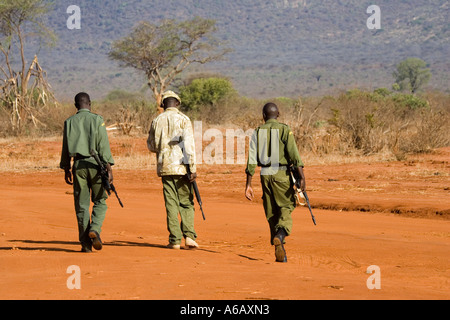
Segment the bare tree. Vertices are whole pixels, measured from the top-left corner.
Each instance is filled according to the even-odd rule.
[[[26,124],[31,121],[35,127],[41,122],[37,119],[38,109],[55,99],[45,78],[46,74],[39,64],[36,54],[31,63],[27,63],[25,48],[26,38],[35,37],[48,43],[53,43],[55,39],[54,33],[45,26],[43,19],[50,9],[50,2],[42,0],[3,0],[0,4],[0,107],[6,108],[10,114],[11,125],[14,133],[20,133]],[[19,57],[18,62],[13,59]]]
[[[126,37],[114,42],[109,57],[113,60],[119,61],[123,67],[132,67],[138,70],[145,72],[149,86],[159,107],[162,94],[179,74],[185,70],[190,64],[195,63],[203,64],[220,59],[231,50],[227,49],[217,50],[220,42],[211,36],[215,29],[215,21],[196,17],[195,19],[179,22],[171,19],[163,20],[161,24],[157,25],[147,22],[142,22]]]

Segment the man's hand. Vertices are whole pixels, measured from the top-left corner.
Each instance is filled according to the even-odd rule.
[[[194,182],[197,177],[197,173],[190,173],[192,174],[188,175],[189,180],[191,183]]]
[[[247,175],[247,180],[246,184],[245,195],[248,200],[252,201],[254,197],[254,193],[251,182],[252,182],[252,176],[248,174]]]
[[[301,191],[305,191],[306,189],[306,181],[305,176],[303,171],[303,167],[298,167],[297,169],[300,176],[300,187]]]
[[[251,201],[253,200],[254,196],[254,192],[251,185],[247,185],[246,187],[245,194],[246,198]]]
[[[111,165],[108,163],[106,167],[107,167],[109,182],[111,185],[113,182],[113,174]]]
[[[70,169],[66,170],[65,171],[65,182],[69,185],[73,185],[72,176]]]

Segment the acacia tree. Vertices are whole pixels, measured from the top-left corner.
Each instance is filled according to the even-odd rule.
[[[26,38],[36,37],[48,44],[55,42],[55,35],[45,26],[44,18],[50,9],[51,2],[43,0],[3,0],[0,4],[0,107],[6,108],[10,115],[10,119],[13,132],[19,133],[30,120],[36,127],[40,122],[37,117],[38,109],[47,104],[50,99],[55,100],[45,79],[45,73],[39,63],[36,54],[31,63],[27,62],[25,48]]]
[[[423,85],[427,84],[431,77],[431,73],[427,66],[426,62],[418,58],[409,58],[402,61],[396,66],[396,70],[394,71],[393,76],[395,79],[394,89],[405,90],[409,90],[413,94],[417,92]]]
[[[180,22],[170,19],[164,20],[158,25],[147,22],[142,22],[127,36],[114,42],[109,55],[110,59],[118,61],[123,67],[132,67],[145,73],[147,78],[147,82],[159,107],[161,103],[162,94],[179,74],[185,70],[191,64],[196,63],[203,64],[220,59],[231,50],[227,49],[218,50],[219,42],[211,35],[215,30],[215,21],[198,17],[193,18],[195,19]]]

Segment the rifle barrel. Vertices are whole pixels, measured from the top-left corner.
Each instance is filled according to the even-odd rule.
[[[91,150],[90,153],[97,163],[100,169],[100,173],[102,178],[102,182],[109,196],[111,193],[111,189],[115,194],[121,207],[123,208],[124,206],[120,198],[119,197],[114,185],[115,184],[113,184],[109,182],[109,178],[107,170],[105,166],[101,161],[97,153],[93,150]]]
[[[202,202],[198,187],[197,182],[195,180],[191,183],[193,184],[194,192],[196,197],[202,213],[203,220],[206,220],[205,215],[203,211],[202,204]]]
[[[291,165],[290,170],[291,174],[295,184],[297,190],[301,190],[300,179],[300,177],[298,171],[292,166]],[[302,191],[302,192],[304,196],[309,210],[313,221],[314,225],[316,225],[316,221],[314,216],[312,210],[309,199],[305,189],[305,191]]]

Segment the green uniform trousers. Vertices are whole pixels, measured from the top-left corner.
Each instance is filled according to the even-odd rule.
[[[167,228],[169,232],[169,243],[174,244],[180,244],[183,238],[188,237],[195,240],[197,237],[194,227],[194,215],[195,211],[194,204],[193,187],[186,175],[170,175],[168,176],[162,176],[163,192],[167,216]],[[181,221],[177,218],[179,213]]]
[[[90,246],[91,241],[88,235],[90,230],[98,232],[100,235],[107,208],[106,202],[107,196],[106,191],[102,184],[101,177],[97,165],[89,160],[79,160],[74,162],[73,169],[73,184],[75,209],[78,223],[79,239],[82,245]],[[90,201],[94,202],[92,213],[92,221],[90,215]]]
[[[266,218],[269,224],[270,230],[270,240],[273,245],[273,239],[275,235],[280,228],[284,228],[288,236],[291,232],[293,223],[291,214],[295,208],[295,192],[291,184],[289,173],[285,170],[278,170],[274,175],[261,175],[261,182],[263,194],[263,205],[265,212]]]

